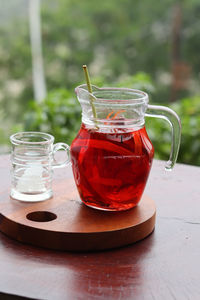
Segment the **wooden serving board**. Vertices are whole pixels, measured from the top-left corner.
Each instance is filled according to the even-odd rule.
[[[9,190],[0,186],[0,230],[8,236],[20,242],[26,243],[41,247],[52,249],[74,251],[91,251],[107,249],[124,246],[138,241],[146,237],[153,231],[155,224],[155,220],[156,208],[153,200],[144,195],[138,206],[130,210],[121,212],[109,212],[92,209],[84,205],[81,201],[77,193],[70,166],[55,174],[55,181],[53,189],[54,193],[54,197],[44,202],[32,203],[27,203],[14,200],[9,197]]]

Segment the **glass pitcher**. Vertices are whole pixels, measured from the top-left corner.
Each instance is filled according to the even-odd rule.
[[[129,209],[137,205],[141,198],[148,178],[151,167],[154,154],[154,149],[145,129],[145,116],[163,118],[169,122],[172,128],[172,143],[170,156],[169,160],[166,164],[166,169],[171,171],[176,161],[180,145],[181,127],[179,118],[175,112],[167,107],[161,106],[148,105],[148,95],[144,92],[138,90],[122,88],[99,88],[92,85],[93,93],[88,92],[87,85],[80,85],[75,90],[78,99],[82,108],[82,124],[79,132],[73,141],[70,150],[72,168],[76,185],[82,200],[86,205],[98,209],[112,211],[119,211]]]

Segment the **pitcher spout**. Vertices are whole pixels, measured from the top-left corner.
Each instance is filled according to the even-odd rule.
[[[88,85],[85,84],[81,85],[75,88],[75,92],[80,103],[81,100],[85,100],[89,101],[91,98],[91,96],[93,100],[96,100],[96,98],[93,93],[90,93],[87,88],[87,86]],[[92,85],[92,90],[95,91],[99,90],[97,86]]]

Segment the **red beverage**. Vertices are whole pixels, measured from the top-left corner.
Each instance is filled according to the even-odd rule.
[[[83,124],[78,134],[71,146],[71,158],[73,171],[76,184],[82,201],[88,206],[106,210],[112,210],[117,211],[129,209],[137,205],[140,200],[145,187],[151,166],[154,153],[153,147],[144,127],[136,131],[128,131],[128,129],[114,129],[116,132],[102,132],[97,129],[90,129]]]

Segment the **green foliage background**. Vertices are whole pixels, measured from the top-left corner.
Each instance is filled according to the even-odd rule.
[[[57,141],[64,141],[70,144],[76,135],[80,127],[81,121],[81,110],[79,104],[77,105],[73,91],[70,92],[66,90],[55,90],[48,95],[48,97],[39,106],[35,101],[31,102],[29,110],[25,116],[25,125],[24,130],[37,130],[50,133],[54,135]],[[200,97],[194,97],[192,98],[186,98],[170,105],[171,108],[178,113],[181,118],[182,128],[182,136],[180,149],[179,153],[178,162],[196,165],[200,165],[200,112]],[[146,128],[150,138],[153,143],[155,150],[155,157],[164,160],[168,160],[171,147],[171,128],[167,122],[160,119],[150,118],[146,118]],[[136,87],[145,91],[154,91],[152,83],[149,77],[143,74],[139,74],[127,80],[126,82],[114,83],[115,86]]]
[[[11,19],[1,17],[0,30],[0,145],[8,144],[9,135],[13,132],[21,130],[40,130],[49,132],[55,135],[57,141],[71,142],[80,125],[80,108],[74,93],[74,87],[83,82],[82,64],[87,64],[94,84],[112,86],[120,86],[143,89],[149,93],[151,103],[171,106],[179,115],[182,122],[182,139],[179,157],[179,162],[200,165],[200,110],[199,105],[200,99],[199,76],[200,62],[199,58],[200,44],[200,25],[199,20],[200,4],[199,0],[184,0],[180,1],[168,0],[157,2],[150,0],[137,1],[127,0],[103,0],[99,2],[88,0],[41,0],[42,35],[44,64],[48,95],[41,105],[34,100],[32,78],[31,50],[30,43],[28,15],[28,1],[18,0],[18,14],[13,14]],[[190,76],[187,86],[179,92],[175,103],[171,103],[172,37],[174,9],[177,4],[181,5],[182,12],[180,60],[189,66]],[[168,159],[170,147],[170,128],[163,121],[152,119],[147,119],[146,124],[149,135],[154,144],[157,158]],[[9,5],[9,12],[14,8],[14,0],[6,4],[4,0],[0,0],[2,4],[2,17],[6,6]]]

